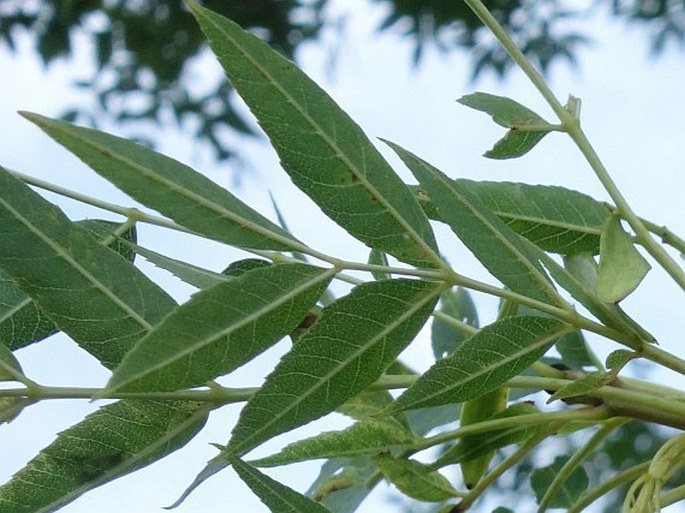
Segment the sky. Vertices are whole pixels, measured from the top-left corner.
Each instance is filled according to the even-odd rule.
[[[490,161],[481,156],[504,132],[485,115],[456,104],[456,99],[475,90],[507,95],[554,121],[548,107],[522,74],[514,71],[505,83],[488,76],[472,84],[468,56],[457,52],[446,57],[429,50],[418,70],[411,69],[411,47],[399,36],[374,34],[384,12],[376,3],[338,1],[333,4],[331,16],[347,14],[347,37],[332,73],[326,66],[327,51],[313,44],[301,49],[297,61],[373,138],[384,137],[405,147],[454,177],[563,185],[604,200],[609,199],[573,145],[560,134],[551,134],[527,156],[513,161]],[[582,99],[582,125],[615,181],[638,214],[681,234],[685,234],[684,121],[685,54],[673,51],[652,62],[642,31],[611,22],[600,15],[586,21],[583,29],[595,38],[595,46],[579,54],[580,69],[554,66],[550,86],[563,101],[570,93]],[[0,165],[127,206],[133,203],[15,113],[24,109],[50,116],[58,115],[67,101],[78,96],[67,83],[83,72],[78,63],[56,65],[46,71],[27,53],[16,59],[0,50],[0,67],[3,71],[0,100]],[[298,237],[321,250],[353,260],[366,260],[367,250],[321,216],[319,209],[290,184],[273,151],[260,142],[242,141],[251,167],[241,173],[241,188],[235,188],[235,170],[225,164],[215,165],[187,139],[169,130],[161,144],[161,151],[195,167],[232,191],[257,210],[274,219],[269,193],[273,194],[291,229]],[[134,513],[155,511],[173,502],[215,452],[209,442],[225,443],[239,407],[233,406],[213,414],[206,429],[185,448],[157,464],[91,492],[62,510],[67,513],[128,511]],[[85,401],[52,401],[33,406],[9,425],[0,426],[0,483],[5,481],[60,432],[99,406]],[[625,301],[625,309],[654,333],[663,349],[677,352],[681,345],[684,296],[655,265],[636,294]],[[91,358],[82,355],[66,337],[58,336],[49,342],[17,352],[28,375],[40,382],[54,385],[103,386],[108,376]],[[204,483],[177,511],[210,513],[229,510],[240,504],[240,511],[268,511],[229,470]],[[139,234],[143,245],[218,271],[241,254],[219,245],[146,227]],[[443,226],[435,229],[446,242],[442,248],[459,273],[492,281]],[[253,386],[285,348],[283,344],[248,368],[234,373],[227,382],[230,386]],[[317,474],[318,463],[269,473],[302,491]],[[193,290],[142,261],[140,266],[182,302]],[[417,369],[430,365],[430,349],[424,337],[403,356]],[[383,484],[358,511],[393,510],[385,501],[391,489]],[[47,195],[73,217],[102,216],[101,212]],[[341,427],[344,420],[317,422],[296,432],[298,436]],[[494,318],[495,308],[492,299],[477,297],[483,323]],[[197,67],[197,77],[213,76],[217,68],[210,57]],[[598,353],[607,354],[616,347],[603,340],[591,340]],[[412,178],[379,142],[379,147],[407,181]],[[683,380],[665,373],[661,378],[665,384],[682,388]],[[264,450],[272,449],[296,436],[287,435]]]

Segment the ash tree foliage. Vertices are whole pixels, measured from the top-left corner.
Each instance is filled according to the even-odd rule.
[[[442,513],[475,510],[486,495],[499,499],[503,513],[522,489],[539,510],[596,511],[597,500],[620,501],[623,512],[654,512],[685,497],[681,470],[685,465],[685,393],[667,385],[628,377],[623,369],[634,359],[685,374],[685,360],[661,348],[649,331],[620,306],[623,298],[636,292],[650,266],[659,266],[685,291],[685,273],[672,253],[685,253],[683,238],[638,216],[622,196],[580,126],[580,99],[559,101],[490,11],[478,0],[466,2],[545,98],[558,119],[549,121],[512,99],[475,91],[458,100],[463,107],[483,111],[504,129],[486,156],[493,159],[514,159],[532,150],[552,131],[570,136],[614,202],[602,203],[581,192],[560,187],[508,182],[478,182],[452,177],[405,148],[384,140],[413,174],[416,184],[405,184],[355,122],[289,59],[240,25],[196,3],[187,4],[232,84],[259,121],[292,181],[334,221],[370,249],[367,263],[321,252],[191,168],[134,142],[93,129],[27,112],[21,114],[130,197],[161,215],[153,215],[67,190],[0,167],[0,380],[0,422],[10,422],[37,402],[53,399],[114,400],[64,431],[0,488],[0,512],[21,513],[57,510],[92,489],[178,451],[201,430],[211,412],[230,404],[244,403],[240,415],[208,464],[179,496],[175,507],[209,478],[230,466],[271,512],[353,512],[378,483],[388,481],[408,500]],[[48,386],[34,381],[21,367],[21,348],[41,341],[60,330],[112,372],[106,387],[94,389]],[[218,273],[150,250],[137,243],[136,232],[145,223],[183,231],[254,253]],[[226,388],[215,380],[249,363],[285,337],[292,343],[257,389]],[[336,411],[350,418],[350,427],[301,439],[257,460],[251,453],[263,443]],[[437,222],[446,225],[492,276],[491,283],[472,279],[441,257],[441,248],[455,243],[451,234],[438,241],[432,229]],[[35,191],[36,186],[121,215],[123,221],[74,221]],[[198,288],[182,305],[135,266],[140,255]],[[324,460],[309,490],[296,491],[268,476],[263,468]],[[397,357],[429,325],[436,362],[421,374]],[[490,324],[481,322],[471,297],[482,294],[500,298],[499,315]],[[652,446],[642,451],[624,450],[639,433],[648,433]],[[605,341],[619,347],[602,362],[592,347]],[[348,294],[336,296],[338,280],[352,285]],[[593,465],[602,454],[610,465]],[[514,476],[517,492],[505,486]]]
[[[72,57],[86,41],[92,56],[92,73],[75,83],[88,103],[66,106],[63,119],[96,126],[104,121],[115,121],[139,140],[152,144],[150,125],[175,120],[179,127],[204,143],[219,160],[241,156],[235,144],[236,134],[254,136],[255,130],[234,107],[232,86],[224,81],[200,86],[191,68],[202,54],[203,40],[184,4],[176,0],[108,1],[99,2],[50,0],[0,0],[0,43],[15,51],[21,35],[29,34],[33,47],[45,65]],[[553,0],[538,2],[523,0],[492,0],[483,2],[510,33],[526,56],[544,73],[555,63],[564,61],[574,65],[583,48],[592,42],[592,36],[578,29],[578,20],[599,9],[624,23],[640,26],[652,54],[657,55],[673,46],[682,47],[685,40],[685,13],[680,2],[668,0],[615,0],[611,2],[592,1],[583,4]],[[472,79],[489,72],[503,77],[512,66],[507,54],[464,3],[439,0],[372,0],[385,8],[386,14],[377,31],[397,35],[412,42],[413,62],[418,65],[427,47],[436,48],[443,53],[459,48],[472,54]],[[336,49],[346,34],[345,15],[335,18],[328,11],[331,0],[203,0],[202,5],[224,15],[257,34],[291,59],[303,43],[318,42],[328,46],[331,60],[335,59]]]

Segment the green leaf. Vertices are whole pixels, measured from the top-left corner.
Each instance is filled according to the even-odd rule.
[[[600,372],[592,372],[586,374],[557,390],[548,398],[547,402],[548,404],[556,400],[576,397],[577,396],[581,396],[595,391],[606,384],[607,380],[609,377],[606,373]]]
[[[155,324],[174,307],[175,303],[169,296],[129,262],[108,248],[99,243],[84,230],[67,219],[63,213],[0,167],[0,230],[3,242],[0,248],[0,269],[64,332],[107,367],[114,368],[132,346]]]
[[[452,354],[437,362],[427,371],[386,410],[385,414],[403,410],[466,401],[486,393],[502,385],[511,378],[521,373],[542,356],[559,337],[571,330],[570,326],[550,318],[531,316],[506,317],[483,328],[476,334],[467,340]]]
[[[633,291],[639,284],[651,268],[651,266],[635,247],[631,238],[622,228],[620,218],[613,214],[606,221],[602,231],[600,243],[600,257],[597,278],[597,295],[599,299],[607,303],[618,303]]]
[[[442,283],[402,279],[369,282],[355,287],[351,293],[324,308],[320,318],[281,361],[265,381],[262,388],[245,404],[226,451],[238,454],[246,452],[269,438],[304,424],[332,411],[376,381],[413,338],[429,316],[443,287]]]
[[[586,341],[582,331],[577,330],[561,337],[554,346],[560,354],[563,362],[568,366],[572,368],[580,369],[587,366],[594,366],[595,364],[590,355]]]
[[[504,182],[475,181],[463,179],[455,179],[458,188],[468,190],[482,202],[482,204],[508,225],[512,230],[528,239],[543,250],[567,255],[582,252],[598,253],[601,228],[609,215],[609,211],[604,204],[583,193],[557,186]]]
[[[319,475],[307,492],[307,494],[323,504],[336,513],[353,513],[373,489],[365,484],[376,471],[376,467],[367,456],[352,458],[331,458],[323,464]]]
[[[272,513],[330,513],[329,509],[307,497],[263,474],[252,466],[235,457],[231,459],[232,466],[238,475],[269,509]]]
[[[23,372],[19,362],[11,351],[4,344],[0,344],[0,382],[5,381],[14,381],[17,374],[22,376]]]
[[[371,458],[373,462],[383,474],[386,479],[398,488],[402,493],[416,500],[428,502],[442,502],[459,495],[446,478],[436,471],[432,471],[429,467],[415,460],[403,458],[396,458],[386,453],[382,453]]]
[[[156,252],[133,243],[131,247],[135,252],[156,266],[169,272],[179,279],[199,289],[207,288],[229,280],[226,276]]]
[[[618,367],[621,367],[626,364],[629,360],[634,359],[639,357],[639,353],[628,350],[618,349],[611,352],[606,358],[605,364],[608,369],[614,369]]]
[[[0,426],[4,423],[8,423],[15,419],[23,410],[27,406],[31,404],[34,400],[21,397],[0,397]],[[1,493],[1,487],[0,489],[0,495]]]
[[[397,153],[429,195],[437,207],[439,212],[455,233],[490,273],[512,290],[538,300],[555,304],[561,300],[545,272],[522,239],[478,200],[468,188],[461,188],[458,183],[452,180],[437,169],[405,149],[386,141],[389,146]]]
[[[261,40],[227,19],[191,2],[190,7],[232,84],[251,110],[270,139],[281,160],[281,164],[296,185],[312,198],[327,215],[352,235],[369,246],[391,254],[401,260],[420,265],[434,265],[438,259],[436,242],[428,221],[410,192],[355,122],[319,87],[292,63]]]
[[[485,454],[509,445],[525,441],[539,432],[540,426],[521,425],[520,426],[471,435],[462,439],[456,444],[445,452],[432,464],[430,468],[440,468],[446,465],[471,461]],[[513,405],[491,417],[490,420],[515,417],[515,416],[539,413],[539,409],[533,404],[526,402],[522,402]]]
[[[209,380],[233,370],[255,357],[298,326],[326,288],[336,271],[323,269],[304,264],[279,264],[249,271],[231,280],[198,292],[186,303],[177,308],[160,323],[129,352],[111,377],[103,396],[118,391],[151,391],[176,390],[200,385]]]
[[[0,271],[0,341],[12,350],[20,348],[44,339],[57,331],[55,325],[38,307],[31,299],[18,288],[9,276]],[[124,241],[135,241],[135,228],[130,228],[113,240],[112,234],[121,230],[124,225],[107,221],[94,219],[78,221],[75,224],[83,228],[101,242],[107,245],[128,260],[132,261],[134,255]]]
[[[479,324],[477,311],[469,293],[466,289],[460,287],[446,290],[441,294],[439,311],[463,323],[478,329]],[[432,322],[431,329],[431,343],[435,358],[439,359],[453,352],[467,337],[465,333],[439,318],[435,318]]]
[[[384,266],[388,266],[388,260],[387,255],[383,252],[376,249],[372,249],[369,254],[368,261],[369,264]],[[375,280],[388,279],[391,277],[389,273],[380,271],[372,271],[372,274]]]
[[[204,425],[209,408],[205,403],[190,402],[127,400],[104,406],[78,424],[60,433],[55,441],[44,449],[8,482],[0,488],[0,511],[16,513],[34,513],[38,511],[53,511],[74,500],[87,491],[132,471],[139,469],[185,445]]]
[[[267,267],[273,264],[271,261],[255,258],[247,258],[232,262],[220,273],[229,277],[237,277],[247,272],[255,269]]]
[[[492,150],[485,153],[485,157],[500,159],[513,158],[523,155],[531,149],[548,133],[556,128],[533,111],[511,99],[486,93],[477,92],[464,96],[456,101],[466,106],[490,114],[495,122],[501,126],[510,129],[505,136],[496,143]]]
[[[505,136],[496,142],[492,149],[487,151],[482,155],[488,158],[501,160],[521,157],[528,152],[544,138],[551,130],[526,130],[515,128],[511,128],[505,135]]]
[[[378,421],[369,420],[356,423],[341,431],[325,432],[313,437],[298,441],[290,444],[276,454],[249,462],[254,466],[261,467],[267,467],[293,463],[306,460],[342,457],[351,457],[381,452],[396,448],[409,448],[416,440],[412,433],[397,424]]]
[[[554,497],[546,506],[550,508],[569,508],[583,493],[588,488],[589,482],[588,475],[582,467],[577,467],[560,488]],[[567,456],[557,456],[552,464],[548,466],[535,469],[531,476],[531,485],[535,493],[538,502],[543,498],[548,488],[565,463],[570,458]]]
[[[226,190],[186,165],[134,142],[89,128],[80,127],[31,113],[21,113],[25,117],[35,123],[51,137],[77,156],[99,174],[136,200],[170,218],[182,226],[213,239],[241,247],[268,250],[281,250],[304,247],[295,238],[239,200]]]

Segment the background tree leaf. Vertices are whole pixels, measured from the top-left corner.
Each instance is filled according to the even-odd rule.
[[[353,513],[373,489],[366,485],[367,480],[378,470],[367,455],[354,458],[331,458],[323,464],[319,475],[306,493],[336,513]]]
[[[438,258],[435,240],[428,221],[409,191],[358,126],[329,96],[291,62],[258,38],[231,21],[192,2],[190,7],[232,84],[253,112],[280,157],[282,165],[297,186],[312,198],[327,215],[354,236],[371,247],[390,253],[401,260],[420,265],[433,265]]]
[[[271,437],[304,424],[332,411],[376,381],[412,339],[431,313],[443,287],[441,283],[404,279],[372,281],[355,287],[352,292],[323,309],[321,317],[281,361],[266,379],[262,387],[245,405],[227,447],[227,452],[239,454],[247,451]]]
[[[570,330],[569,326],[554,319],[534,316],[519,316],[505,318],[482,328],[479,332],[462,343],[460,347],[450,355],[437,362],[428,370],[387,409],[386,414],[402,410],[470,400],[488,392],[502,385],[509,379],[521,373],[544,354],[559,337]]]
[[[204,425],[210,406],[204,403],[182,401],[155,401],[127,400],[104,406],[81,422],[60,433],[55,441],[45,448],[9,481],[0,488],[0,510],[15,513],[34,513],[38,511],[53,511],[74,500],[87,491],[132,471],[136,470],[185,445]]]
[[[463,189],[436,168],[408,151],[393,143],[386,141],[408,167],[431,198],[443,218],[455,233],[491,274],[512,290],[541,301],[555,303],[561,300],[542,267],[518,235],[481,203],[478,198],[467,189]]]
[[[174,307],[175,303],[167,294],[121,256],[99,243],[84,230],[67,219],[60,211],[0,167],[0,231],[3,241],[0,251],[0,269],[62,330],[109,368],[115,367],[136,341]]]
[[[104,178],[136,200],[168,217],[183,226],[211,238],[241,247],[268,250],[302,249],[303,245],[288,233],[258,213],[220,186],[184,164],[134,142],[96,130],[73,125],[34,114],[25,112],[21,114],[37,125],[51,137],[78,157]]]
[[[174,390],[196,386],[235,369],[255,357],[297,327],[324,291],[336,271],[303,264],[278,264],[249,271],[228,281],[198,292],[187,302],[177,308],[144,337],[127,355],[111,377],[104,394],[122,391]]]
[[[578,466],[571,474],[552,499],[547,505],[547,507],[554,508],[568,508],[577,500],[588,487],[589,483],[588,475],[583,468]],[[545,467],[538,468],[533,471],[530,481],[538,502],[543,498],[548,488],[569,457],[567,456],[557,456],[552,464]]]
[[[597,295],[599,299],[607,303],[618,303],[636,288],[651,268],[651,266],[635,247],[631,238],[623,229],[618,216],[613,215],[608,218],[603,227],[600,243],[600,258],[597,273]]]

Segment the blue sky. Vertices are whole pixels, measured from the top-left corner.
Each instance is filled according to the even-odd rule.
[[[314,45],[302,49],[298,61],[372,137],[382,137],[398,142],[454,177],[565,185],[601,199],[608,199],[577,150],[560,134],[549,135],[533,152],[515,161],[489,161],[481,156],[503,132],[486,116],[455,103],[456,98],[475,90],[507,95],[554,120],[544,102],[521,73],[515,72],[503,84],[489,76],[470,85],[468,57],[457,53],[446,57],[430,51],[417,71],[410,67],[411,48],[399,37],[373,35],[383,11],[364,2],[335,2],[336,12],[349,12],[348,30],[352,34],[342,48],[332,75],[325,70],[326,52]],[[583,99],[582,124],[616,182],[639,215],[685,234],[685,146],[684,55],[676,50],[650,62],[642,32],[595,17],[587,22],[596,46],[581,53],[579,71],[561,65],[552,69],[551,86],[562,100],[570,93]],[[15,59],[0,51],[0,69],[4,70],[0,101],[0,164],[107,200],[128,205],[132,203],[15,113],[22,109],[56,116],[75,94],[67,82],[83,72],[83,56],[71,65],[57,65],[46,72],[26,53]],[[215,451],[207,442],[225,442],[238,407],[214,414],[206,431],[188,447],[159,464],[94,491],[63,509],[66,513],[127,511],[133,513],[153,511],[172,502]],[[272,151],[262,144],[245,142],[251,168],[242,174],[242,187],[234,191],[249,204],[273,218],[268,191],[272,192],[296,236],[320,249],[352,259],[366,260],[366,250],[333,224],[323,221],[318,208],[290,184]],[[34,406],[8,426],[1,426],[2,450],[1,483],[58,433],[98,406],[75,401],[56,401]],[[683,294],[657,269],[652,270],[637,294],[625,301],[626,309],[655,334],[665,350],[678,351],[682,345],[682,313],[685,309]],[[47,384],[101,386],[108,376],[62,336],[47,345],[18,352],[27,374]],[[229,471],[205,483],[178,511],[219,512],[238,507],[243,511],[267,511]],[[146,228],[140,238],[154,249],[219,270],[238,254],[217,245],[189,240]],[[196,167],[232,190],[235,172],[226,165],[213,165],[190,141],[170,132],[162,145],[162,151]],[[438,230],[454,246],[443,249],[461,273],[487,280],[491,280],[447,232]],[[272,473],[296,488],[304,489],[316,473],[317,464]],[[170,289],[180,301],[193,291],[143,262],[143,268]],[[428,346],[420,342],[404,356],[418,369],[430,364]],[[252,369],[232,375],[230,385],[254,385],[260,381]],[[359,511],[372,512],[382,505],[389,488],[383,486]],[[74,217],[102,215],[95,210],[83,211],[72,202],[59,202]],[[216,68],[209,58],[197,70],[198,78],[215,76]],[[316,423],[303,431],[309,433],[341,426],[338,419],[333,423]],[[485,319],[495,314],[493,301],[479,298]],[[605,341],[595,341],[598,352],[605,354],[616,348]],[[672,386],[684,385],[673,376],[663,375],[664,382]],[[260,364],[266,369],[278,355],[272,354]],[[401,166],[383,147],[383,151],[400,170]]]

